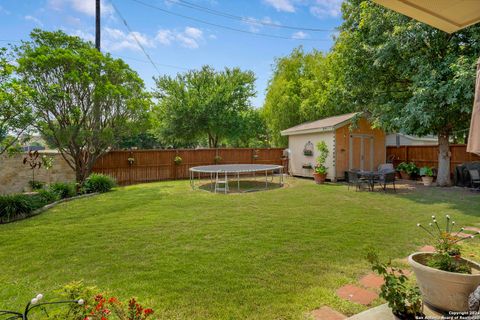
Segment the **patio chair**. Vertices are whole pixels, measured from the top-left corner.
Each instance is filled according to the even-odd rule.
[[[350,186],[354,186],[356,191],[360,190],[362,185],[367,185],[368,187],[368,181],[359,177],[358,172],[359,171],[353,170],[349,170],[348,173],[348,191],[350,188]]]
[[[393,171],[395,170],[393,164],[391,163],[384,163],[379,165],[377,170],[381,172],[384,171]]]
[[[395,178],[395,171],[391,170],[388,171],[385,171],[379,178],[378,182],[385,192],[386,192],[386,188],[387,184],[393,184],[393,188],[396,193]]]
[[[478,170],[469,170],[470,178],[471,182],[471,186],[474,188],[480,188],[480,174]]]

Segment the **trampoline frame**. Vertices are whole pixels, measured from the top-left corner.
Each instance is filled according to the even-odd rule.
[[[280,165],[252,164],[226,164],[224,165],[212,165],[198,166],[189,168],[190,185],[193,190],[195,190],[195,173],[198,173],[198,179],[200,182],[202,174],[210,174],[210,188],[212,191],[214,183],[220,175],[224,175],[226,183],[228,184],[228,175],[234,175],[237,179],[237,188],[240,192],[240,174],[245,173],[252,173],[256,181],[256,172],[265,172],[265,190],[268,189],[268,173],[272,172],[272,181],[273,183],[274,171],[279,170],[280,186],[284,186],[283,175],[283,171],[284,167]],[[253,189],[248,191],[259,190],[257,189]]]

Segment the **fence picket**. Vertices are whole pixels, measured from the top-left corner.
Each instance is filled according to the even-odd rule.
[[[215,164],[215,156],[218,155],[223,158],[220,164],[245,164],[249,163],[268,164],[275,164],[282,165],[283,148],[221,148],[217,149],[182,149],[174,150],[170,149],[166,150],[118,150],[110,151],[99,159],[95,164],[93,168],[94,172],[107,174],[113,176],[120,185],[124,185],[155,181],[189,178],[189,168],[195,166]],[[176,165],[173,160],[176,155],[179,155],[183,160],[180,165]],[[134,162],[131,165],[127,159],[133,158]]]

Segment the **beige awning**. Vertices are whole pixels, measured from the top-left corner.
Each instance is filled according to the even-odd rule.
[[[480,22],[480,0],[373,0],[378,4],[432,26],[446,32],[451,33],[459,30],[474,24]]]
[[[452,33],[469,26],[480,22],[480,0],[372,0],[385,7],[405,15],[448,33]],[[473,111],[472,114],[467,151],[471,153],[480,154],[480,64],[477,64],[477,70],[476,87]]]
[[[474,105],[472,113],[470,128],[467,148],[467,152],[474,153],[480,155],[480,58],[477,63],[477,71],[475,92]]]

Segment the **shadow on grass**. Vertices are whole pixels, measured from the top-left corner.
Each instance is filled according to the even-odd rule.
[[[245,193],[250,192],[265,191],[282,188],[282,185],[278,182],[272,182],[269,178],[268,184],[264,181],[246,180],[240,180],[240,182],[234,181],[229,181],[228,186],[229,190],[228,193]],[[215,182],[205,181],[200,181],[200,184],[197,182],[196,188],[200,189],[205,191],[214,192],[215,188]],[[224,193],[223,189],[222,191],[217,191],[217,193]]]
[[[467,215],[480,217],[480,193],[472,191],[468,188],[454,187],[450,187],[424,186],[420,181],[398,180],[396,182],[396,190],[395,192],[392,185],[387,185],[386,192],[380,185],[375,185],[374,193],[387,194],[396,197],[401,197],[422,204],[446,204],[450,209],[458,210]],[[360,192],[371,192],[365,189]],[[350,188],[350,192],[355,189]]]

